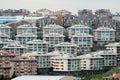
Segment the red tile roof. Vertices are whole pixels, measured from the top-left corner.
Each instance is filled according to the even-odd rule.
[[[24,56],[18,56],[12,59],[13,60],[19,60],[23,59],[28,60],[35,60],[35,58],[34,57]]]
[[[45,9],[41,9],[37,11],[46,11],[44,12],[48,11],[53,12],[51,10],[44,8]]]
[[[120,80],[120,73],[115,75],[114,74],[114,78],[119,78]]]
[[[119,78],[120,80],[120,72],[119,74],[115,74],[107,76],[106,78],[110,78],[108,79],[115,78]]]
[[[64,10],[60,10],[53,13],[55,14],[57,14],[66,13],[71,14],[71,12],[67,10],[63,9]]]
[[[0,55],[7,55],[5,54],[10,55],[14,55],[14,54],[8,51],[2,50],[0,51]]]

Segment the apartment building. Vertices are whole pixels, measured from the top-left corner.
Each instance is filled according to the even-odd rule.
[[[4,41],[10,38],[9,35],[3,34],[5,33],[0,33],[0,41]]]
[[[80,69],[83,70],[102,70],[103,68],[102,69],[103,65],[102,67],[103,61],[103,57],[98,55],[88,54],[83,54],[85,55],[78,56],[76,57],[80,59]]]
[[[2,75],[10,77],[11,75],[11,71],[10,60],[16,56],[10,52],[2,50],[0,52],[0,75]]]
[[[93,29],[94,41],[98,43],[96,44],[102,45],[110,42],[114,42],[115,40],[115,31],[117,31],[111,28],[104,27],[100,27],[98,28],[94,30]]]
[[[64,28],[61,26],[57,25],[53,24],[55,25],[48,25],[44,27],[43,28],[43,35],[47,35],[53,33],[63,34]]]
[[[12,43],[8,44],[2,48],[2,49],[10,52],[16,54],[14,55],[19,56],[27,52],[28,50],[26,49],[28,48],[22,45],[17,41],[13,41],[15,42],[10,42]]]
[[[71,37],[71,43],[76,44],[79,48],[80,52],[85,53],[91,51],[91,49],[93,46],[93,36],[89,34],[85,33],[80,33],[82,34],[74,35]]]
[[[62,52],[60,56],[52,57],[51,60],[53,68],[53,71],[62,72],[60,71],[65,72],[76,71],[80,71],[79,63],[80,59],[76,58],[75,56],[63,53]]]
[[[47,53],[48,51],[48,42],[38,39],[33,39],[35,40],[29,41],[26,43],[28,48],[28,51],[32,52],[33,51],[42,52],[43,53]]]
[[[23,24],[25,25],[21,25],[17,27],[17,35],[20,34],[27,33],[31,33],[35,35],[37,35],[37,27],[29,24]]]
[[[86,33],[90,34],[90,30],[91,28],[87,26],[83,25],[74,25],[68,28],[68,34],[70,39],[73,35],[77,35],[82,33]]]
[[[16,35],[16,40],[20,42],[20,44],[25,46],[26,44],[26,42],[31,41],[34,39],[37,39],[37,35],[35,35],[31,33],[24,33]]]
[[[44,70],[42,69],[46,70],[44,69],[50,69],[52,67],[50,58],[56,56],[57,56],[61,53],[58,51],[53,51],[49,53],[35,52],[29,52],[22,55],[29,56],[31,56],[36,58],[37,62],[37,68],[40,70]]]
[[[55,33],[51,33],[47,35],[43,35],[43,41],[45,41],[49,43],[49,47],[53,47],[52,48],[57,44],[62,43],[60,42],[64,42],[64,38],[65,36],[61,34]]]
[[[78,46],[75,44],[67,42],[64,42],[60,43],[56,45],[55,46],[55,50],[57,50],[61,52],[72,54],[78,55],[77,54],[77,50]]]
[[[36,73],[37,69],[36,71],[37,67],[36,59],[34,57],[22,56],[18,56],[16,57],[12,59],[11,58],[11,63],[10,63],[12,67],[12,73],[16,75],[16,76],[29,75],[34,75],[38,73]]]
[[[117,53],[114,53],[110,51],[105,50],[103,51],[97,51],[92,54],[97,55],[99,55],[103,57],[103,66],[104,68],[117,66]]]
[[[8,36],[9,36],[10,39],[11,31],[10,29],[12,28],[8,26],[3,24],[0,24],[0,33],[4,34]]]
[[[1,51],[3,47],[13,42],[14,42],[14,40],[6,39],[8,40],[0,41],[0,49]]]
[[[110,43],[106,45],[105,44],[106,50],[109,50],[114,53],[117,53],[117,64],[119,67],[120,63],[120,42],[113,42],[115,43]]]

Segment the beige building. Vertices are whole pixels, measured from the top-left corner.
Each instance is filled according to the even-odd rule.
[[[43,53],[47,53],[48,51],[48,42],[38,39],[35,39],[26,43],[28,48],[28,50],[29,52],[34,51],[40,52]]]
[[[114,53],[117,53],[117,65],[120,66],[120,42],[116,42],[114,43],[110,43],[106,45],[105,46],[107,50],[109,50]]]
[[[80,71],[79,63],[80,59],[76,58],[75,56],[63,53],[62,52],[60,56],[52,57],[51,60],[53,68],[53,71],[58,71],[59,72],[64,71],[62,72],[76,71]]]
[[[28,75],[34,75],[38,73],[36,73],[37,69],[37,65],[36,60],[34,57],[22,56],[18,56],[16,57],[12,59],[11,58],[11,63],[10,63],[12,67],[12,71],[14,72],[11,72],[17,76]]]
[[[0,75],[2,75],[6,76],[11,77],[11,71],[10,60],[16,56],[10,52],[1,50],[0,53]]]
[[[112,51],[108,51],[104,50],[106,51],[97,51],[92,54],[97,55],[99,55],[103,57],[103,67],[112,67],[117,66],[117,53],[111,52]]]
[[[37,27],[29,24],[23,24],[25,25],[21,25],[17,27],[17,35],[20,34],[27,33],[31,33],[35,35],[37,35]]]
[[[101,45],[107,43],[116,41],[115,40],[115,31],[117,31],[111,28],[104,27],[100,27],[98,28],[94,30],[93,29],[94,41],[98,43],[96,44],[100,44]]]
[[[55,25],[48,25],[44,27],[43,28],[43,35],[48,35],[52,33],[57,33],[62,35],[64,30],[65,29],[61,26],[57,25],[53,24]]]
[[[90,27],[83,25],[74,25],[68,28],[68,34],[70,39],[73,35],[78,35],[82,33],[86,33],[90,34]]]
[[[77,54],[77,50],[78,46],[75,44],[67,42],[64,42],[60,43],[56,45],[55,46],[55,50],[57,50],[61,52],[72,54],[78,55]]]
[[[80,58],[80,69],[83,70],[102,70],[103,68],[102,69],[103,65],[102,67],[103,63],[103,57],[98,55],[89,54],[85,54],[77,57]]]
[[[51,33],[47,35],[43,35],[43,41],[45,41],[49,43],[49,47],[53,47],[57,44],[62,43],[60,42],[64,42],[64,38],[65,36],[61,34],[55,33]]]

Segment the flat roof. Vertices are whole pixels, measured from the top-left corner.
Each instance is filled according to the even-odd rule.
[[[66,77],[64,76],[46,76],[42,75],[44,76],[38,75],[23,75],[25,76],[20,76],[10,80],[61,80],[59,79]]]

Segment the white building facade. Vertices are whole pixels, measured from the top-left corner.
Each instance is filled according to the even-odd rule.
[[[111,42],[114,42],[115,40],[115,31],[117,31],[111,28],[104,27],[100,27],[98,28],[94,30],[93,29],[94,41],[95,41],[99,44],[103,44]]]
[[[75,44],[67,42],[62,42],[62,43],[55,45],[55,50],[57,50],[61,52],[72,54],[78,55],[77,54],[77,50],[78,46]]]
[[[37,35],[37,27],[29,24],[23,24],[25,25],[21,25],[17,27],[17,34],[30,33],[31,33],[35,35]]]
[[[29,51],[32,52],[30,51],[35,51],[45,53],[49,52],[48,51],[48,42],[38,39],[35,39],[26,43]]]
[[[13,41],[15,42],[12,42],[9,44],[3,47],[2,49],[10,52],[16,54],[14,55],[19,56],[27,52],[28,51],[27,47],[22,46],[18,41]]]
[[[78,35],[82,33],[86,33],[90,34],[90,27],[83,25],[74,25],[68,28],[68,34],[70,39],[73,35]]]

